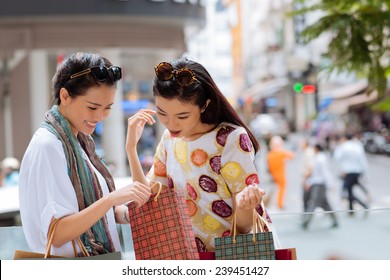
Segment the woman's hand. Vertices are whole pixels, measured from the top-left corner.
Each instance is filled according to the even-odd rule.
[[[256,206],[260,204],[264,195],[265,195],[265,191],[264,190],[260,188],[255,184],[251,184],[245,188],[240,192],[236,194],[235,198],[236,202],[236,206],[238,209],[245,210],[250,210],[256,208]]]
[[[151,188],[147,185],[143,184],[139,182],[135,182],[131,184],[118,189],[113,192],[110,193],[109,196],[113,203],[113,207],[115,205],[119,205],[124,204],[130,201],[134,201],[138,206],[139,207],[146,203],[149,199],[151,194]]]
[[[156,113],[154,110],[148,109],[142,109],[138,111],[138,112],[128,119],[128,126],[126,140],[126,150],[130,149],[135,148],[142,134],[145,124],[148,123],[149,125],[153,125],[156,122],[152,115]]]

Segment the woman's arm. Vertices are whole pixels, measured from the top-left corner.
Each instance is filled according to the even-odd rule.
[[[142,134],[145,125],[147,122],[150,126],[156,122],[151,114],[155,114],[155,111],[147,109],[142,109],[134,115],[128,119],[128,127],[126,139],[126,151],[130,167],[130,169],[133,181],[138,181],[144,184],[148,185],[149,183],[143,171],[141,164],[139,160],[137,149],[137,144]]]
[[[147,202],[151,194],[149,186],[138,182],[135,182],[112,192],[98,200],[88,207],[77,213],[64,217],[58,222],[57,227],[56,234],[53,239],[53,246],[59,247],[68,242],[75,239],[81,235],[94,225],[99,220],[114,206],[118,207],[117,211],[124,211],[123,204],[133,199],[138,205],[142,205]],[[124,222],[123,219],[118,222]]]
[[[238,231],[242,233],[246,233],[251,230],[253,221],[253,210],[260,204],[265,193],[258,185],[259,181],[254,161],[255,156],[253,146],[247,143],[251,143],[248,135],[244,128],[239,127],[231,131],[231,132],[227,137],[226,142],[221,155],[221,174],[230,191],[232,194],[232,204],[234,213],[236,213]],[[233,166],[239,168],[239,175],[230,173],[228,166]]]

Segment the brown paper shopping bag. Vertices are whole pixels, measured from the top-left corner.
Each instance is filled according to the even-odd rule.
[[[51,224],[49,228],[48,237],[48,241],[46,247],[46,252],[42,253],[32,252],[20,250],[15,250],[13,260],[40,259],[48,259],[85,260],[121,260],[122,258],[121,252],[113,252],[105,254],[90,256],[87,250],[79,237],[75,240],[72,240],[72,243],[75,257],[71,258],[60,256],[51,255],[51,247],[55,232],[59,219],[55,219]],[[80,249],[82,256],[78,256],[76,245],[76,241]]]

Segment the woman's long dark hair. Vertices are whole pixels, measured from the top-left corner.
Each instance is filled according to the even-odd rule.
[[[243,127],[247,132],[254,147],[256,153],[259,149],[259,144],[255,137],[249,129],[243,122],[225,97],[221,92],[208,72],[201,64],[184,58],[181,58],[170,62],[174,69],[188,68],[194,72],[196,78],[199,82],[195,81],[189,86],[181,86],[173,78],[166,81],[162,81],[155,77],[153,87],[153,96],[160,96],[167,99],[172,99],[176,98],[182,102],[190,103],[198,106],[203,109],[208,99],[211,101],[205,110],[201,115],[201,121],[204,123],[217,125],[223,122],[228,122]]]

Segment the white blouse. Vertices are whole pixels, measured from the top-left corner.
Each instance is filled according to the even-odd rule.
[[[61,141],[54,135],[45,128],[39,128],[35,133],[30,142],[22,161],[20,170],[19,189],[20,209],[22,225],[27,243],[32,251],[44,253],[46,251],[47,237],[48,230],[52,217],[59,218],[79,212],[77,198],[74,189],[67,172],[67,162]],[[121,249],[113,208],[106,213],[108,221],[109,229],[116,251],[120,251]],[[73,257],[74,253],[71,241],[58,248],[53,246],[51,250],[51,254],[60,256]],[[109,193],[108,187],[102,175],[95,169],[93,171],[96,173],[104,195]]]

